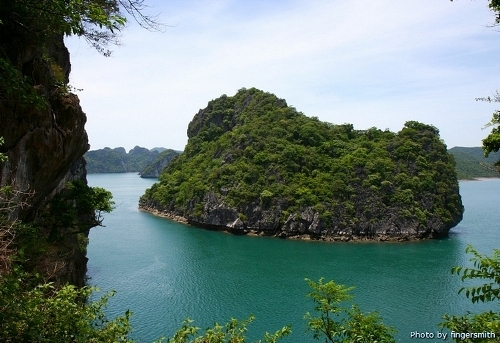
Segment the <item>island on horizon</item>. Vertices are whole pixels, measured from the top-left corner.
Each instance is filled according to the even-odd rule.
[[[232,98],[224,95],[208,103],[207,107],[198,112],[188,126],[188,142],[184,151],[163,170],[159,182],[146,191],[139,203],[141,209],[200,227],[227,231],[237,234],[255,234],[281,237],[335,241],[368,240],[408,240],[443,237],[462,219],[463,211],[454,159],[440,138],[437,127],[410,120],[398,133],[377,129],[357,130],[350,124],[336,125],[309,118],[272,94],[252,88],[239,90]]]

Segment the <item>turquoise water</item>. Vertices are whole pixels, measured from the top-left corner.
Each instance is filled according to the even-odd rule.
[[[256,318],[249,328],[249,338],[260,339],[265,331],[274,331],[287,324],[292,324],[293,334],[282,342],[316,342],[305,331],[304,314],[314,308],[312,302],[304,296],[309,288],[303,278],[334,280],[338,283],[356,287],[354,301],[365,311],[378,310],[386,323],[397,328],[397,342],[410,342],[410,331],[436,332],[443,313],[462,314],[467,310],[480,311],[486,309],[486,305],[473,305],[456,291],[462,286],[459,277],[450,274],[451,266],[468,264],[464,249],[469,243],[482,253],[491,254],[492,248],[500,248],[499,229],[500,180],[474,181],[460,182],[460,190],[466,210],[463,220],[446,239],[411,243],[329,243],[283,240],[275,238],[240,236],[194,228],[138,211],[137,206],[138,198],[155,180],[141,179],[134,174],[92,174],[88,176],[89,185],[104,187],[113,193],[117,209],[105,216],[104,227],[92,229],[90,235],[88,272],[89,284],[96,285],[103,291],[116,290],[117,294],[110,301],[108,312],[111,316],[122,314],[129,308],[132,312],[133,337],[140,342],[150,342],[162,335],[171,336],[186,317],[194,319],[196,325],[204,328],[216,322],[224,323],[232,317],[243,319],[254,313]]]

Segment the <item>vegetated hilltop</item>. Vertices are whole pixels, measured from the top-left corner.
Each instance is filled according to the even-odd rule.
[[[154,161],[143,169],[140,173],[141,178],[158,178],[164,168],[166,168],[171,161],[181,153],[171,149],[166,149],[159,154]]]
[[[484,157],[484,152],[481,147],[453,147],[447,151],[455,157],[457,176],[460,179],[470,179],[486,177],[500,177],[497,167],[494,165],[500,158],[500,152],[491,152],[488,157]]]
[[[160,182],[152,186],[140,199],[140,208],[203,227],[227,230],[236,233],[255,233],[266,235],[332,240],[366,239],[397,240],[442,237],[462,219],[463,210],[453,159],[440,139],[438,128],[413,121],[407,122],[402,130],[397,133],[377,129],[355,130],[351,124],[335,125],[307,117],[274,95],[253,88],[242,89],[233,97],[221,96],[195,115],[188,128],[189,140],[184,152],[167,167],[160,176]]]
[[[88,151],[84,156],[87,162],[87,173],[113,173],[136,172],[140,172],[149,165],[154,162],[159,155],[161,148],[149,149],[137,146],[136,146],[128,152],[122,147],[112,149],[108,147],[101,149]]]

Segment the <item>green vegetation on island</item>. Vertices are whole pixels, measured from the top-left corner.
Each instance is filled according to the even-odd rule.
[[[86,134],[77,128],[83,127],[85,117],[68,83],[69,57],[62,44],[62,35],[75,35],[83,37],[102,54],[109,55],[107,45],[117,40],[117,34],[126,21],[123,10],[146,26],[155,26],[155,21],[139,12],[145,7],[142,0],[96,1],[27,0],[23,1],[4,1],[0,9],[0,103],[4,141],[0,155],[1,177],[0,182],[0,342],[130,342],[129,312],[112,320],[103,312],[107,297],[97,302],[86,301],[92,290],[65,285],[67,281],[75,283],[84,267],[76,241],[85,248],[86,225],[99,223],[101,212],[111,209],[110,194],[102,189],[88,187],[83,179],[72,173],[85,168],[78,162],[87,146]],[[496,249],[492,258],[474,253],[474,268],[453,270],[464,279],[481,279],[485,284],[465,289],[465,294],[474,301],[499,301],[500,255]],[[188,324],[180,329],[168,342],[204,342],[210,337],[211,342],[245,342],[246,322],[231,320],[226,326],[216,325],[200,336],[196,333],[198,329]],[[371,336],[364,336],[365,332],[384,334],[385,327],[379,326],[378,317],[369,314],[366,327],[348,327],[351,314],[357,318],[358,312],[344,312],[348,320],[333,321],[331,326],[314,325],[311,331],[346,342],[372,341]],[[490,330],[499,333],[498,311],[476,315],[467,314],[463,317],[449,317],[443,326],[463,332]],[[327,287],[320,297],[312,296],[318,304],[318,318],[335,318],[335,298]],[[409,137],[429,136],[426,144],[434,145],[437,132],[431,127],[412,122],[404,130]],[[261,193],[264,206],[275,206],[272,191],[265,189]],[[288,332],[286,327],[272,335],[266,335],[265,341],[272,343]],[[23,139],[33,143],[33,134],[37,134],[37,149],[19,144]],[[201,150],[208,149],[211,141],[197,140],[202,143]],[[214,130],[200,130],[210,135],[219,133],[217,124]],[[345,126],[347,137],[359,133]],[[498,1],[490,1],[490,7],[498,12]],[[347,189],[348,200],[353,202],[352,189]],[[17,175],[14,171],[22,170],[33,174]],[[367,168],[354,164],[356,173]],[[261,162],[275,163],[261,156]],[[232,159],[225,151],[226,163]],[[457,343],[471,340],[456,338]],[[191,147],[191,159],[197,147]],[[411,199],[411,187],[405,199]],[[406,163],[409,170],[412,165],[409,159]],[[346,182],[354,176],[346,174]],[[240,144],[248,148],[245,139]],[[382,132],[371,130],[380,137]],[[366,322],[356,319],[355,324]],[[415,153],[410,149],[409,158]],[[315,287],[314,292],[323,290]],[[306,162],[306,168],[313,166]]]
[[[140,176],[143,178],[158,178],[164,168],[166,168],[171,161],[181,153],[171,149],[166,149],[159,154],[153,162],[140,171]]]
[[[161,153],[164,153],[165,149],[161,148],[155,148],[150,150],[146,148],[136,146],[128,152],[122,147],[112,149],[108,147],[101,149],[88,151],[84,156],[87,163],[87,173],[108,173],[141,172],[153,163],[157,163],[159,157]]]
[[[87,162],[86,168],[88,173],[109,173],[138,172],[142,178],[158,178],[161,172],[173,159],[182,152],[170,149],[160,148],[147,149],[137,146],[127,153],[123,147],[113,148],[107,147],[103,149],[91,150],[84,155]],[[499,177],[500,174],[494,164],[500,157],[500,153],[491,152],[488,157],[484,157],[484,150],[480,147],[454,147],[448,150],[448,153],[452,154],[455,160],[457,177],[459,179],[471,179],[478,178]]]
[[[491,152],[488,157],[484,157],[484,150],[480,147],[453,147],[447,151],[455,157],[456,169],[458,179],[470,179],[479,178],[500,177],[500,173],[494,164],[500,159],[500,152]]]
[[[233,97],[221,96],[195,115],[188,128],[189,141],[183,153],[168,166],[160,176],[160,182],[152,186],[141,198],[140,205],[143,209],[161,212],[167,215],[184,217],[192,224],[206,227],[227,229],[241,233],[252,231],[284,237],[307,234],[314,238],[351,238],[360,237],[368,239],[413,238],[443,236],[461,220],[463,211],[453,159],[440,139],[438,128],[410,120],[399,133],[371,128],[367,130],[355,130],[351,124],[336,125],[307,117],[272,94],[253,89],[242,89]]]

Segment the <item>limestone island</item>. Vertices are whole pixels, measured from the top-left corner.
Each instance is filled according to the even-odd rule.
[[[163,170],[157,183],[147,190],[139,202],[140,209],[199,227],[234,233],[329,241],[358,241],[362,240],[401,241],[445,237],[451,229],[461,221],[464,209],[461,200],[453,156],[448,153],[436,127],[413,121],[406,122],[402,130],[396,133],[375,128],[355,130],[352,124],[336,125],[308,117],[272,94],[254,88],[240,90],[232,97],[224,95],[209,102],[207,107],[198,112],[188,126],[188,142],[184,151]]]

